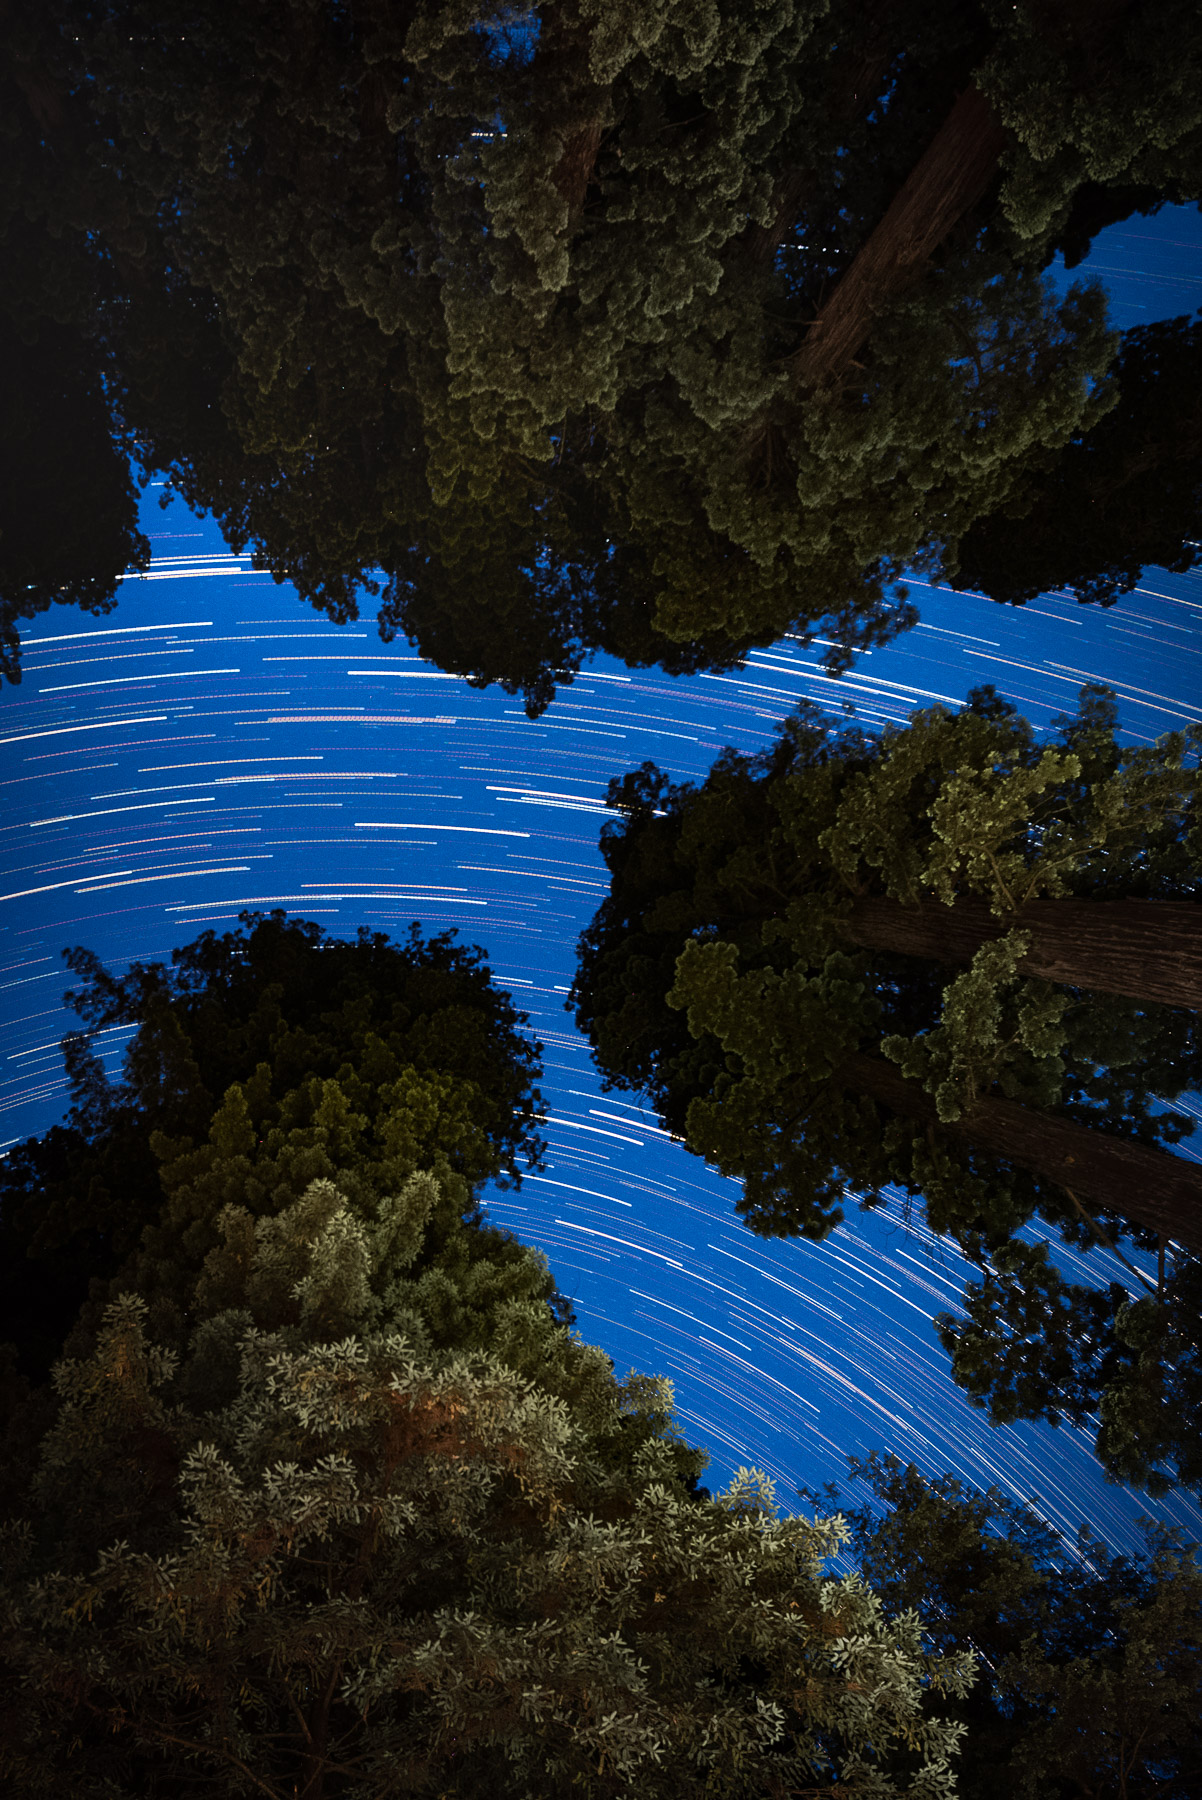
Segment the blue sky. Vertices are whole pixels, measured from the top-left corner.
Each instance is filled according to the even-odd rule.
[[[671,1376],[685,1434],[711,1451],[710,1486],[722,1486],[741,1463],[765,1468],[790,1511],[796,1488],[842,1477],[845,1453],[882,1449],[981,1485],[994,1480],[1072,1532],[1082,1520],[1124,1545],[1143,1511],[1199,1531],[1202,1514],[1180,1495],[1158,1503],[1103,1482],[1084,1434],[1035,1426],[992,1430],[951,1382],[929,1320],[958,1299],[964,1271],[957,1258],[899,1209],[850,1218],[827,1244],[758,1241],[734,1215],[735,1189],[664,1135],[639,1106],[603,1093],[565,1006],[577,937],[605,891],[597,840],[609,776],[651,757],[678,779],[703,775],[720,747],[760,748],[801,696],[835,707],[847,696],[870,727],[993,680],[1040,728],[1072,705],[1083,681],[1105,679],[1118,689],[1124,732],[1142,742],[1202,713],[1202,576],[1147,571],[1138,591],[1106,612],[1048,596],[1019,611],[913,584],[923,622],[893,646],[864,657],[837,688],[821,671],[822,648],[782,642],[730,675],[675,679],[598,659],[533,723],[517,702],[438,672],[405,643],[381,644],[372,619],[336,628],[227,550],[217,528],[149,488],[143,518],[155,555],[148,577],[126,580],[118,609],[101,619],[60,607],[34,621],[25,640],[23,685],[0,692],[0,1145],[44,1129],[62,1113],[63,947],[83,943],[118,970],[132,958],[163,957],[207,926],[232,926],[241,906],[280,906],[347,935],[361,924],[402,934],[413,917],[482,945],[545,1047],[549,1165],[518,1193],[489,1196],[491,1217],[544,1249],[588,1339],[604,1346],[618,1366]],[[1202,226],[1195,210],[1171,209],[1106,232],[1087,268],[1106,282],[1119,326],[1193,310],[1202,302]],[[115,1059],[129,1032],[113,1031],[104,1046]]]

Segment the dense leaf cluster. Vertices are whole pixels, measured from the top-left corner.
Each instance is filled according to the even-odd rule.
[[[708,1458],[680,1436],[669,1382],[633,1373],[619,1383],[606,1355],[581,1341],[543,1256],[485,1223],[474,1200],[479,1180],[537,1152],[536,1053],[479,959],[444,937],[332,942],[316,927],[248,914],[239,933],[205,934],[165,967],[136,965],[120,980],[79,951],[73,1121],[47,1138],[111,1185],[104,1215],[125,1248],[109,1274],[100,1266],[47,1388],[0,1380],[5,1435],[0,1493],[0,1775],[17,1798],[214,1795],[376,1800],[419,1794],[558,1800],[563,1792],[743,1800],[823,1792],[859,1800],[992,1800],[1004,1792],[1073,1796],[1075,1782],[1138,1797],[1196,1789],[1197,1566],[1165,1536],[1127,1562],[1084,1540],[1085,1563],[1052,1555],[1050,1537],[1030,1515],[890,1464],[863,1468],[890,1517],[780,1518],[769,1478],[746,1468],[715,1498],[697,1484]],[[88,1041],[136,1012],[122,1084],[108,1082]],[[141,1126],[157,1195],[135,1155]],[[122,1160],[136,1201],[122,1207]]]
[[[1112,1474],[1148,1481],[1167,1468],[1199,1478],[1193,1422],[1199,1418],[1195,1258],[1173,1254],[1154,1303],[1062,1285],[1052,1263],[1017,1235],[1035,1218],[1083,1250],[1104,1230],[1037,1159],[1041,1121],[1060,1118],[1167,1151],[1192,1129],[1166,1102],[1202,1084],[1202,1051],[1195,1012],[1090,990],[1087,967],[1069,985],[1020,975],[1022,905],[1033,899],[1185,898],[1197,895],[1197,774],[1188,733],[1136,750],[1117,744],[1112,696],[1085,688],[1079,713],[1046,745],[990,689],[978,690],[958,716],[937,707],[874,739],[801,708],[758,758],[725,751],[703,784],[673,787],[651,764],[610,784],[609,801],[624,814],[601,835],[611,890],[582,939],[573,1003],[607,1081],[647,1093],[671,1131],[744,1186],[739,1210],[758,1233],[823,1237],[839,1222],[847,1195],[878,1205],[890,1186],[924,1205],[930,1228],[949,1235],[982,1270],[983,1284],[966,1294],[967,1319],[942,1321],[957,1378],[1000,1419],[1041,1414],[1087,1420],[1104,1398],[1100,1450]],[[984,944],[961,975],[930,954],[903,954],[848,941],[845,927],[865,895],[928,911],[976,896],[1017,929]],[[1020,1104],[1032,1151],[1001,1155],[973,1140],[974,1109],[995,1095]],[[861,1078],[866,1050],[898,1067],[931,1102],[927,1123]],[[1105,1234],[1154,1245],[1127,1206],[1136,1202],[1117,1181],[1101,1210]]]
[[[248,1129],[283,1155],[297,1132],[308,1132],[313,1154],[305,1179],[324,1175],[373,1131],[383,1092],[406,1102],[410,1139],[392,1148],[412,1169],[433,1167],[437,1158],[473,1187],[492,1177],[507,1185],[541,1155],[538,1046],[522,1031],[527,1019],[492,982],[481,952],[456,945],[453,932],[425,937],[416,925],[400,944],[363,928],[355,941],[328,939],[317,925],[273,915],[243,914],[243,929],[218,935],[211,931],[172,953],[172,965],[135,963],[123,977],[114,977],[87,951],[68,956],[82,983],[72,999],[84,1027],[65,1040],[74,1104],[67,1123],[14,1148],[0,1166],[0,1229],[5,1247],[0,1275],[8,1335],[18,1341],[28,1372],[46,1373],[94,1279],[108,1281],[134,1252],[163,1207],[160,1165],[181,1169],[229,1090],[240,1082]],[[122,1080],[110,1081],[95,1046],[119,1026],[136,1026],[124,1052]],[[338,1113],[322,1083],[338,1083]]]
[[[955,554],[954,587],[982,590],[997,600],[1020,604],[1047,590],[1069,590],[1081,601],[1109,604],[1134,588],[1149,564],[1184,573],[1202,557],[1202,319],[1185,316],[1127,330],[1110,375],[1118,391],[1114,406],[1089,434],[1078,436],[1057,456],[1031,472],[1002,511],[981,520],[962,538]]]
[[[468,1182],[436,1151],[433,1169],[410,1169],[416,1130],[431,1109],[430,1081],[347,1079],[363,1112],[353,1113],[342,1081],[309,1079],[282,1099],[279,1124],[261,1136],[253,1123],[271,1068],[228,1090],[206,1138],[165,1165],[163,1215],[118,1277],[102,1317],[86,1308],[16,1482],[0,1577],[0,1772],[18,1800],[68,1791],[83,1797],[208,1794],[328,1797],[624,1795],[782,1797],[799,1786],[851,1796],[951,1800],[958,1727],[943,1725],[929,1696],[962,1694],[974,1673],[970,1655],[927,1656],[913,1612],[889,1620],[862,1579],[827,1572],[841,1527],[777,1517],[770,1480],[745,1469],[717,1500],[696,1485],[707,1458],[679,1438],[669,1382],[635,1375],[617,1383],[609,1360],[570,1330],[543,1258],[470,1214]]]
[[[1057,294],[1044,273],[1058,247],[1077,259],[1106,222],[1198,195],[1202,43],[1195,9],[1181,0],[1096,9],[958,3],[682,0],[648,18],[635,0],[547,0],[519,11],[460,0],[291,6],[287,33],[266,0],[225,9],[108,0],[93,7],[12,8],[14,173],[26,215],[13,225],[70,265],[63,289],[86,296],[71,323],[94,346],[116,432],[261,563],[339,621],[372,596],[386,637],[405,631],[442,666],[522,692],[536,712],[591,648],[678,670],[727,665],[752,643],[822,630],[835,666],[914,620],[893,579],[908,562],[1016,598],[1049,578],[1109,596],[1131,553],[1050,518],[1016,568],[1006,521],[1033,506],[1047,470],[1071,490],[1116,389],[1105,375],[1116,345],[1094,286]],[[1006,132],[1004,164],[907,277],[867,292],[864,346],[819,394],[804,385],[797,360],[834,296],[884,230],[890,201],[921,168],[960,94],[983,93]],[[1151,425],[1153,461],[1183,457],[1138,545],[1175,564],[1196,532],[1196,432],[1172,368],[1135,337],[1120,365],[1118,410]],[[1104,447],[1105,479],[1138,514],[1147,481]],[[1186,334],[1175,359],[1197,369],[1197,342]]]
[[[104,214],[85,151],[88,134],[76,108],[65,101],[53,25],[33,9],[14,4],[0,22],[0,389],[4,428],[0,435],[0,672],[12,683],[20,680],[18,624],[65,600],[96,614],[112,609],[123,572],[149,563],[150,545],[138,528],[137,486],[130,468],[130,443],[113,411],[111,347],[104,314],[114,292],[111,274],[88,241]]]

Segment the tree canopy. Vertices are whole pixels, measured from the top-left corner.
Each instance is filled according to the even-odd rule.
[[[1090,433],[1076,436],[1059,454],[1033,466],[1003,510],[979,520],[959,542],[952,586],[981,589],[997,600],[1021,604],[1042,592],[1067,588],[1081,601],[1109,604],[1134,587],[1149,564],[1184,573],[1202,557],[1202,317],[1185,316],[1127,330],[1110,376],[1118,392],[1114,406]]]
[[[448,1169],[407,1171],[413,1138],[412,1083],[381,1081],[371,1132],[352,1117],[342,1079],[310,1079],[279,1108],[283,1119],[320,1089],[312,1126],[257,1134],[250,1083],[231,1085],[210,1122],[207,1141],[166,1166],[163,1216],[116,1279],[102,1316],[81,1317],[71,1355],[54,1367],[55,1407],[28,1458],[0,1574],[0,1767],[14,1796],[266,1795],[381,1800],[393,1795],[534,1796],[759,1796],[797,1792],[951,1800],[958,1727],[943,1725],[927,1694],[960,1694],[973,1677],[971,1655],[926,1655],[916,1614],[887,1619],[864,1581],[826,1569],[843,1536],[839,1523],[778,1518],[768,1478],[744,1469],[716,1500],[695,1484],[707,1458],[680,1440],[668,1382],[633,1374],[623,1383],[557,1312],[545,1258],[464,1214],[465,1178]],[[362,1104],[363,1072],[347,1082]]]
[[[1119,745],[1110,691],[1085,687],[1079,711],[1046,743],[990,688],[977,690],[959,715],[937,706],[874,738],[801,707],[761,756],[724,752],[703,784],[674,786],[651,764],[611,783],[607,799],[623,815],[601,833],[611,890],[582,939],[572,1002],[608,1083],[647,1093],[670,1130],[744,1188],[738,1209],[759,1234],[827,1236],[849,1194],[871,1206],[898,1188],[982,1271],[965,1295],[965,1316],[939,1321],[956,1378],[995,1418],[1102,1416],[1097,1448],[1110,1475],[1154,1483],[1175,1474],[1198,1483],[1202,1382],[1197,1308],[1202,1227],[1202,1168],[1173,1151],[1193,1126],[1170,1102],[1202,1082],[1197,726],[1137,749]],[[1026,1226],[1035,1220],[1083,1250],[1103,1241],[1160,1249],[1161,1275],[1148,1292],[1070,1284]]]
[[[0,1546],[0,1771],[15,1798],[211,1794],[386,1800],[387,1796],[703,1795],[753,1800],[797,1794],[980,1800],[1090,1792],[1133,1800],[1198,1792],[1198,1566],[1168,1533],[1151,1534],[1146,1556],[1116,1559],[1085,1530],[1074,1555],[1029,1510],[877,1457],[850,1465],[877,1502],[830,1519],[837,1490],[803,1494],[818,1516],[781,1519],[768,1478],[744,1468],[717,1498],[696,1484],[708,1458],[680,1438],[669,1381],[635,1374],[616,1382],[609,1359],[571,1330],[543,1257],[468,1213],[466,1180],[447,1166],[412,1172],[414,1084],[384,1083],[369,1130],[334,1079],[315,1078],[283,1099],[292,1129],[255,1130],[248,1083],[228,1088],[201,1143],[165,1165],[162,1216],[97,1304],[86,1307],[22,1456],[7,1455]]]
[[[164,1198],[161,1170],[197,1179],[189,1154],[204,1142],[215,1110],[238,1083],[248,1131],[269,1145],[279,1169],[259,1176],[265,1200],[280,1184],[329,1175],[349,1146],[373,1145],[383,1093],[394,1110],[389,1144],[371,1149],[397,1174],[423,1168],[446,1169],[474,1189],[490,1178],[507,1186],[542,1155],[539,1046],[523,1031],[527,1019],[493,983],[481,951],[456,945],[453,932],[426,937],[416,925],[400,944],[362,928],[355,940],[330,939],[318,924],[244,912],[240,930],[202,936],[172,953],[172,965],[135,963],[118,979],[85,949],[67,953],[72,970],[83,979],[70,998],[83,1027],[64,1040],[74,1104],[65,1124],[13,1148],[0,1165],[0,1280],[7,1335],[17,1340],[26,1372],[44,1377],[94,1280],[109,1281],[159,1222]],[[97,1034],[119,1025],[136,1026],[124,1053],[123,1079],[110,1082],[94,1047]],[[336,1101],[321,1084],[337,1082]]]
[[[219,520],[229,539],[338,620],[375,597],[385,637],[404,630],[442,666],[522,692],[537,711],[590,648],[678,670],[720,666],[787,631],[830,639],[833,666],[914,619],[894,580],[906,564],[1020,599],[1031,578],[1064,581],[1087,597],[1120,591],[1132,546],[1099,550],[1052,520],[1016,569],[1005,521],[1037,509],[1041,479],[1123,489],[1133,517],[1147,485],[1127,455],[1085,455],[1110,406],[1154,434],[1144,462],[1197,464],[1196,428],[1165,356],[1136,334],[1109,377],[1117,343],[1096,285],[1058,293],[1045,274],[1057,252],[1076,262],[1106,223],[1200,195],[1202,31],[1187,0],[1010,6],[809,0],[681,0],[656,12],[597,0],[549,0],[517,10],[471,0],[293,6],[286,35],[266,0],[220,10],[111,0],[19,10],[17,124],[57,179],[36,187],[28,211],[45,234],[84,214],[112,416],[139,459]],[[1138,544],[1175,565],[1193,556],[1197,480],[1178,472]]]

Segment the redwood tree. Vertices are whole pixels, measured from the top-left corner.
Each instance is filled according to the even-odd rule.
[[[707,1457],[681,1440],[667,1381],[633,1374],[624,1381],[543,1303],[554,1288],[542,1255],[464,1216],[464,1178],[410,1167],[424,1106],[412,1083],[374,1083],[362,1066],[347,1082],[311,1079],[281,1100],[279,1125],[260,1136],[263,1075],[228,1090],[203,1142],[165,1166],[165,1216],[119,1279],[116,1297],[55,1368],[56,1409],[28,1470],[18,1517],[0,1525],[0,1777],[14,1800],[56,1793],[117,1800],[188,1794],[297,1800],[399,1800],[452,1793],[464,1800],[617,1800],[633,1791],[665,1800],[750,1800],[798,1793],[953,1800],[958,1727],[944,1725],[930,1697],[962,1695],[974,1676],[971,1655],[925,1656],[916,1614],[887,1620],[863,1581],[824,1568],[846,1534],[839,1522],[778,1518],[768,1477],[744,1468],[718,1497],[695,1487]],[[313,1092],[333,1175],[307,1180]]]
[[[639,0],[544,0],[519,10],[448,0],[295,4],[286,33],[268,0],[223,8],[117,0],[80,10],[56,0],[30,11],[64,105],[82,112],[96,199],[92,234],[113,401],[140,454],[270,569],[338,620],[372,597],[386,635],[406,631],[443,666],[522,691],[535,711],[591,647],[677,669],[719,665],[787,630],[829,638],[834,664],[913,621],[892,580],[908,562],[952,576],[959,544],[978,522],[1029,501],[1029,478],[1094,429],[1115,397],[1105,375],[1116,348],[1097,288],[1055,292],[1044,272],[1058,248],[1077,254],[1104,223],[1199,194],[1202,29],[1188,0],[1098,5],[901,0],[682,1],[649,11]],[[77,145],[48,111],[39,127],[48,156],[70,164]]]
[[[1202,1375],[1191,1311],[1202,1236],[1202,1166],[1174,1151],[1193,1126],[1170,1102],[1202,1084],[1202,908],[1198,905],[1198,727],[1138,750],[1119,746],[1110,691],[1084,688],[1079,712],[1046,744],[987,687],[957,716],[937,707],[874,740],[802,708],[761,757],[724,753],[702,786],[672,787],[651,764],[611,784],[609,800],[624,816],[602,833],[612,888],[582,941],[573,1002],[607,1081],[648,1093],[670,1129],[745,1189],[738,1208],[758,1233],[823,1237],[838,1224],[847,1194],[875,1205],[890,1187],[922,1198],[930,1227],[953,1238],[983,1272],[964,1320],[941,1323],[957,1377],[1000,1418],[1040,1413],[1085,1418],[1103,1402],[1102,1455],[1111,1471],[1153,1480],[1168,1467],[1202,1480],[1202,1459],[1185,1420],[1202,1406]],[[1068,1288],[1023,1227],[1036,1219],[1081,1247],[1123,1240],[1162,1252],[1151,1312],[1125,1289]]]
[[[17,1344],[22,1372],[43,1380],[94,1281],[107,1282],[139,1246],[144,1230],[158,1220],[163,1201],[156,1133],[169,1146],[203,1138],[216,1103],[235,1082],[248,1082],[254,1125],[265,1136],[279,1120],[281,1099],[303,1082],[340,1077],[353,1111],[370,1117],[380,1083],[408,1080],[418,1096],[409,1167],[434,1167],[440,1157],[475,1187],[494,1177],[507,1186],[541,1156],[540,1047],[522,1029],[527,1019],[492,982],[481,951],[456,944],[454,932],[425,936],[416,925],[399,943],[363,928],[355,940],[332,939],[311,922],[246,912],[236,931],[206,933],[172,953],[171,964],[136,963],[119,979],[82,948],[67,955],[80,984],[70,995],[78,1026],[65,1040],[73,1105],[65,1123],[13,1147],[0,1165],[0,1330]],[[118,1080],[109,1080],[91,1046],[96,1032],[120,1022],[135,1026]],[[316,1133],[310,1177],[326,1174]]]
[[[1034,465],[1002,511],[979,520],[960,541],[948,573],[953,587],[981,590],[998,600],[1020,604],[1047,590],[1068,589],[1081,601],[1108,604],[1135,587],[1149,564],[1184,573],[1202,558],[1202,318],[1184,316],[1127,330],[1112,375],[1118,396],[1114,407],[1092,431],[1077,435],[1061,452]]]
[[[83,97],[62,80],[63,65],[51,19],[15,2],[0,13],[0,354],[0,674],[15,683],[20,679],[20,628],[54,604],[74,604],[93,614],[112,610],[124,572],[149,563],[150,544],[138,528],[138,488],[130,463],[130,444],[116,413],[111,349],[106,328],[115,298],[110,270],[88,244],[108,213],[109,183],[90,154],[98,134]]]
[[[851,1551],[866,1580],[893,1607],[913,1607],[925,1621],[933,1646],[972,1644],[980,1659],[980,1679],[954,1709],[968,1729],[956,1777],[960,1800],[1081,1800],[1087,1795],[1116,1800],[1196,1800],[1202,1793],[1202,1571],[1196,1551],[1174,1531],[1144,1519],[1145,1546],[1135,1554],[1115,1554],[1086,1523],[1073,1540],[1041,1519],[1037,1500],[1023,1506],[996,1486],[983,1491],[904,1465],[895,1456],[849,1457],[849,1484],[802,1495],[825,1511],[836,1505],[852,1529]]]

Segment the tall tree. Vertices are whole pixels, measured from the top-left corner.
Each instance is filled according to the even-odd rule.
[[[694,1489],[705,1456],[679,1441],[668,1383],[634,1375],[619,1385],[608,1362],[542,1306],[546,1262],[516,1244],[507,1262],[469,1256],[437,1229],[441,1180],[421,1171],[404,1182],[356,1161],[261,1210],[263,1165],[279,1159],[255,1140],[237,1087],[213,1122],[204,1174],[212,1248],[178,1243],[173,1276],[193,1273],[179,1349],[154,1337],[147,1300],[131,1287],[107,1309],[88,1353],[56,1365],[57,1412],[30,1477],[34,1514],[6,1529],[0,1654],[7,1666],[0,1765],[17,1800],[48,1792],[137,1797],[195,1792],[359,1800],[418,1794],[650,1796],[920,1795],[951,1799],[957,1736],[924,1703],[929,1692],[961,1693],[973,1676],[970,1656],[924,1657],[913,1613],[889,1622],[864,1582],[825,1574],[840,1526],[777,1518],[767,1477],[745,1469],[716,1501]],[[410,1126],[385,1089],[375,1137]],[[888,1772],[897,1745],[912,1752],[914,1772]],[[163,1272],[141,1267],[154,1294]]]
[[[759,758],[724,752],[702,786],[672,787],[652,764],[610,784],[609,800],[624,816],[602,832],[612,887],[582,941],[573,1002],[607,1081],[648,1093],[670,1130],[745,1188],[738,1208],[760,1234],[827,1236],[849,1192],[875,1205],[890,1184],[923,1199],[931,1228],[953,1237],[985,1277],[965,1322],[943,1321],[957,1378],[1004,1416],[1088,1416],[1105,1396],[1099,1451],[1110,1472],[1154,1481],[1168,1469],[1202,1480],[1193,1422],[1202,1417],[1197,1323],[1189,1317],[1202,1234],[1202,1168],[1172,1152],[1192,1123],[1165,1103],[1202,1083],[1202,915],[1198,903],[1198,727],[1138,750],[1119,746],[1110,691],[1086,687],[1080,709],[1047,744],[987,687],[958,716],[936,707],[876,739],[832,728],[815,709],[801,708]],[[1084,1248],[1108,1237],[1170,1250],[1150,1321],[1121,1286],[1106,1293],[1064,1286],[1043,1251],[1016,1236],[1035,1217]]]
[[[1099,290],[1080,286],[1061,299],[1043,277],[1049,259],[1130,210],[1197,197],[1202,33],[1186,0],[1101,5],[808,1],[749,9],[733,0],[681,0],[648,23],[640,6],[547,0],[515,13],[490,4],[296,5],[283,51],[276,8],[251,0],[235,13],[113,0],[88,12],[51,12],[78,72],[68,86],[95,124],[97,177],[116,196],[96,235],[115,296],[108,310],[120,415],[140,452],[271,570],[337,619],[352,616],[363,593],[378,599],[385,636],[403,629],[445,666],[522,691],[535,711],[591,647],[676,668],[720,665],[787,630],[830,638],[834,665],[913,620],[891,582],[907,561],[954,573],[957,546],[977,522],[1025,499],[1029,474],[1094,427],[1115,397],[1105,377],[1114,349]]]
[[[416,925],[400,944],[365,929],[352,942],[328,938],[319,926],[276,914],[243,914],[241,930],[217,935],[210,931],[172,954],[172,965],[136,963],[118,979],[85,950],[67,956],[82,982],[71,1000],[84,1028],[65,1039],[74,1103],[66,1124],[15,1147],[0,1166],[0,1271],[6,1334],[18,1342],[23,1370],[44,1378],[94,1280],[108,1282],[159,1220],[163,1201],[160,1165],[187,1156],[190,1141],[202,1142],[215,1106],[235,1083],[243,1083],[254,1130],[310,1133],[309,1180],[330,1172],[329,1158],[343,1138],[370,1130],[384,1085],[406,1091],[412,1118],[407,1169],[445,1165],[475,1186],[492,1177],[507,1185],[541,1155],[538,1046],[523,1031],[526,1019],[491,979],[481,952],[456,945],[453,932],[424,937]],[[125,1053],[123,1079],[110,1083],[93,1047],[96,1033],[118,1024],[136,1026]],[[321,1081],[337,1078],[351,1122],[321,1115]]]

